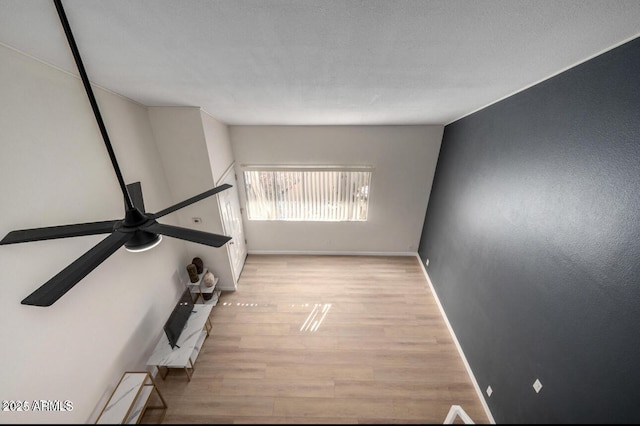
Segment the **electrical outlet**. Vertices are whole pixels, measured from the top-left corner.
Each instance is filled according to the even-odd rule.
[[[429,259],[427,258],[425,262],[425,266],[427,266],[428,268],[429,264]]]
[[[542,387],[543,387],[539,379],[536,379],[536,380],[533,385],[533,387],[536,393],[539,393]]]
[[[491,386],[488,386],[486,390],[487,396],[490,397],[491,397],[491,396],[493,392]]]

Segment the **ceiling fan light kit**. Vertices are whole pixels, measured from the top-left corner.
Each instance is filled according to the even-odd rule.
[[[227,184],[216,187],[155,213],[149,213],[145,211],[141,187],[139,181],[126,186],[94,96],[61,1],[53,0],[88,97],[123,195],[125,207],[125,216],[123,220],[114,220],[10,231],[0,242],[0,245],[90,235],[111,234],[104,239],[20,302],[25,305],[42,306],[50,306],[122,246],[127,250],[133,252],[147,251],[161,243],[162,235],[219,248],[229,241],[231,237],[159,223],[155,220],[231,187]]]
[[[143,231],[136,231],[134,235],[130,240],[125,243],[125,249],[130,252],[141,252],[149,250],[155,247],[161,243],[162,239],[162,235],[158,234],[155,234]]]

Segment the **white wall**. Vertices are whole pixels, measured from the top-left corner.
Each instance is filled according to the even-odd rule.
[[[218,185],[225,172],[234,162],[233,154],[229,136],[229,131],[227,125],[219,121],[206,112],[201,110],[202,125],[205,137],[205,141],[209,159],[210,166],[215,184]]]
[[[168,177],[172,191],[178,201],[190,198],[214,187],[216,181],[232,163],[231,150],[227,127],[196,107],[150,107],[148,113],[157,143],[162,163]],[[197,202],[174,213],[180,226],[223,235],[222,223],[216,198],[213,196]],[[189,242],[186,244],[190,260],[182,266],[184,270],[193,257],[200,257],[220,280],[218,285],[221,290],[235,290],[226,247],[217,248]],[[192,218],[201,218],[201,223],[195,223]]]
[[[149,252],[130,253],[121,248],[49,308],[20,305],[20,301],[106,236],[80,237],[0,246],[0,362],[0,396],[2,400],[71,400],[73,412],[1,412],[1,423],[82,423],[94,421],[115,384],[125,370],[144,370],[146,360],[162,331],[162,327],[183,288],[174,275],[187,261],[186,245],[180,240],[165,238],[160,246]],[[124,214],[122,195],[80,79],[38,62],[0,45],[0,235],[19,229],[122,218]],[[145,108],[106,91],[94,89],[126,182],[141,180],[147,211],[156,211],[173,204]],[[167,217],[164,223],[175,223],[173,218]]]
[[[201,111],[202,122],[205,138],[205,142],[208,154],[210,166],[215,186],[220,185],[225,173],[234,165],[234,159],[229,134],[228,126],[204,111]],[[236,291],[237,287],[237,279],[234,279],[234,274],[232,270],[230,248],[229,244],[225,244],[225,246],[217,249],[212,253],[212,257],[211,266],[215,268],[214,271],[219,279],[217,287],[222,290]],[[219,202],[217,203],[216,216],[216,233],[224,234]]]
[[[372,177],[368,222],[299,222],[277,221],[247,221],[245,208],[244,221],[248,252],[384,253],[415,253],[418,246],[443,132],[443,126],[229,126],[239,184],[243,189],[242,165],[268,164],[273,165],[310,164],[371,165],[375,168]],[[245,207],[245,193],[240,189],[241,203]]]

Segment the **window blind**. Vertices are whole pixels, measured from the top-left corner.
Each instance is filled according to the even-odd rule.
[[[317,170],[301,169],[293,170],[253,169],[244,171],[248,220],[328,221],[367,221],[371,179],[371,171],[343,169]]]

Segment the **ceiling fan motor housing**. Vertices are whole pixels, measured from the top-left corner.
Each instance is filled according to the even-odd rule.
[[[133,232],[134,234],[125,244],[125,248],[131,251],[141,251],[152,247],[156,245],[160,242],[161,237],[159,234],[144,230],[143,227],[150,225],[155,222],[155,219],[143,213],[137,208],[127,209],[124,220],[116,226],[116,229],[122,232]]]

